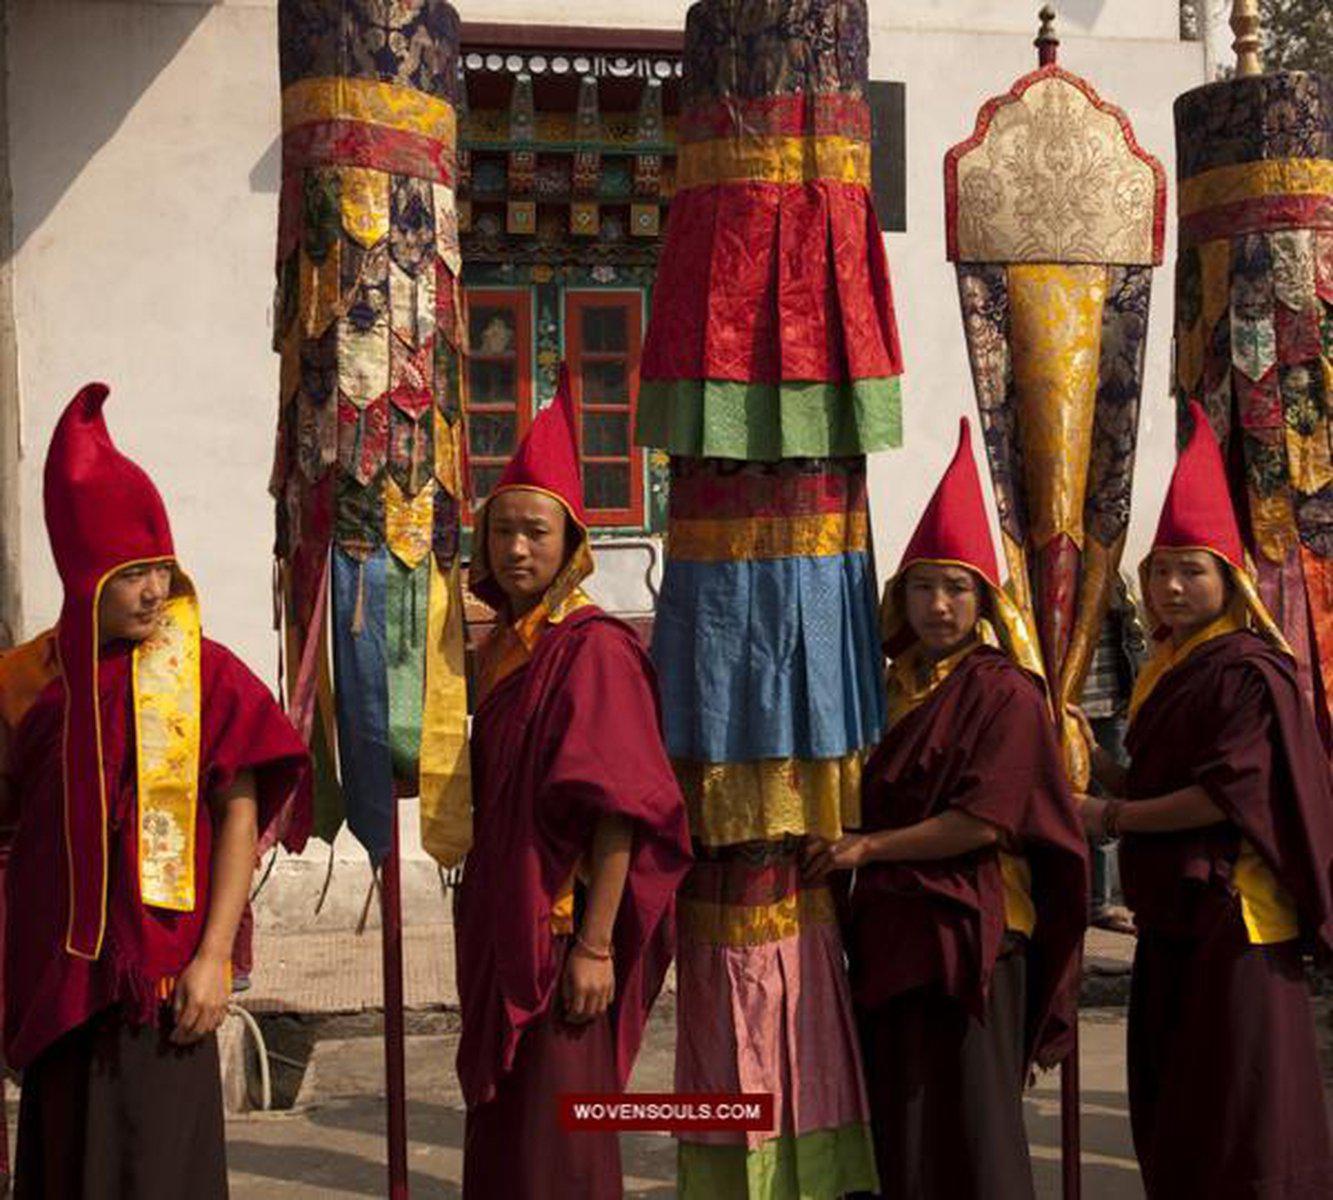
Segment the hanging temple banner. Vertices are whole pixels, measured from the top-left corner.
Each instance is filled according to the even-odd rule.
[[[1289,72],[1238,78],[1197,88],[1179,97],[1175,106],[1179,185],[1179,253],[1176,276],[1176,357],[1174,387],[1182,436],[1190,400],[1201,402],[1224,448],[1232,492],[1263,597],[1296,654],[1303,687],[1323,727],[1328,729],[1333,675],[1333,457],[1329,408],[1333,400],[1333,82],[1311,73]]]
[[[681,1196],[766,1195],[762,1182],[813,1197],[875,1188],[866,1100],[831,893],[802,881],[796,849],[806,833],[834,837],[859,821],[859,779],[864,755],[880,738],[885,720],[864,455],[900,442],[899,382],[901,359],[883,241],[870,192],[870,110],[867,102],[868,30],[865,0],[700,0],[688,14],[676,180],[642,359],[637,439],[671,454],[666,567],[653,635],[668,745],[686,796],[697,859],[679,900],[677,1085],[684,1091],[772,1091],[782,1120],[772,1133],[686,1136],[680,1144]]]
[[[285,635],[289,706],[315,753],[318,777],[315,832],[330,840],[344,819],[377,863],[389,849],[396,796],[421,793],[423,842],[442,862],[455,863],[471,841],[459,549],[464,470],[462,437],[464,328],[455,193],[458,15],[445,0],[393,7],[356,0],[281,0],[279,18],[283,126],[274,346],[281,357],[278,438],[271,488],[277,507],[277,589]]]

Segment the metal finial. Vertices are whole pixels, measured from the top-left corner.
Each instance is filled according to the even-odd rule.
[[[1046,66],[1056,63],[1060,41],[1055,29],[1056,10],[1052,4],[1046,4],[1040,9],[1039,16],[1041,24],[1034,44],[1038,50],[1040,66]]]
[[[1260,22],[1258,0],[1233,0],[1230,24],[1235,36],[1233,47],[1237,57],[1236,76],[1241,77],[1259,76],[1263,73],[1259,36]]]

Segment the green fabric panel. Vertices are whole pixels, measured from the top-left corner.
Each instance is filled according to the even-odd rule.
[[[388,558],[386,574],[386,639],[385,656],[388,674],[390,748],[395,779],[416,788],[421,735],[430,576],[430,563],[428,558],[411,570],[391,554]]]
[[[713,1200],[718,1197],[739,1198],[746,1200],[833,1200],[849,1192],[879,1190],[870,1130],[865,1124],[853,1124],[834,1129],[818,1130],[799,1136],[787,1135],[766,1142],[751,1152],[740,1146],[716,1146],[680,1141],[678,1151],[678,1195],[681,1200]]]
[[[649,380],[640,384],[635,442],[679,455],[773,462],[782,458],[855,456],[902,445],[901,384],[897,376],[840,383],[804,382],[765,384],[717,380]]]
[[[333,750],[325,736],[323,723],[317,715],[314,723],[311,750],[313,762],[313,792],[312,833],[323,840],[332,842],[345,820],[345,807],[333,757]]]

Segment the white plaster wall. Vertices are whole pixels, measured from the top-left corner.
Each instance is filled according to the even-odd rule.
[[[276,640],[271,631],[270,567],[273,515],[266,488],[273,437],[277,365],[268,347],[276,205],[278,109],[275,12],[244,8],[42,0],[12,5],[9,50],[10,129],[15,218],[15,295],[23,423],[22,496],[24,616],[29,634],[51,622],[61,597],[41,520],[41,470],[48,438],[65,401],[87,380],[102,379],[113,389],[106,411],[113,437],[155,477],[171,513],[179,556],[200,587],[207,632],[234,647],[262,676],[274,682]]]

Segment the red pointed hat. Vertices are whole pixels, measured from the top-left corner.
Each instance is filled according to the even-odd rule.
[[[44,511],[53,554],[64,586],[64,599],[56,637],[67,698],[65,741],[65,819],[70,905],[66,950],[81,957],[95,958],[100,952],[105,923],[106,856],[105,851],[106,794],[98,706],[99,636],[96,613],[103,584],[115,571],[131,563],[175,558],[173,543],[163,499],[145,472],[114,446],[101,412],[109,390],[103,383],[86,385],[67,406],[57,425],[48,450],[44,474]]]
[[[960,421],[958,446],[951,462],[926,508],[900,562],[897,574],[901,574],[916,562],[935,561],[962,564],[976,571],[994,588],[1000,588],[998,567],[978,472],[972,451],[969,420],[964,416]]]
[[[534,490],[550,495],[560,501],[578,524],[586,529],[581,473],[579,463],[577,427],[567,365],[561,363],[557,391],[551,404],[537,414],[525,437],[502,474],[490,496],[514,489]]]
[[[1244,546],[1231,498],[1222,453],[1205,411],[1197,401],[1191,401],[1189,409],[1193,424],[1192,433],[1175,466],[1153,543],[1153,549],[1205,549],[1217,555],[1238,570],[1244,571]]]

